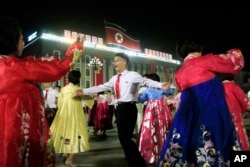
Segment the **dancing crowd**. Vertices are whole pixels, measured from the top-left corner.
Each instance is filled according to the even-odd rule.
[[[113,60],[113,64],[116,74],[106,82],[99,85],[87,88],[80,88],[81,72],[73,69],[74,64],[84,55],[84,49],[83,42],[78,39],[68,47],[62,60],[53,55],[41,57],[29,56],[22,56],[24,45],[22,30],[20,24],[17,19],[2,17],[0,21],[0,107],[1,116],[0,121],[1,152],[0,161],[0,167],[55,167],[56,154],[61,154],[64,163],[69,166],[74,166],[74,154],[91,150],[89,142],[89,126],[93,126],[93,133],[97,136],[101,133],[102,138],[108,137],[107,130],[112,129],[115,121],[119,140],[129,167],[146,167],[150,165],[160,167],[191,166],[204,166],[219,167],[230,166],[230,152],[235,151],[250,151],[249,142],[243,120],[243,114],[250,110],[249,97],[235,81],[234,77],[244,68],[244,58],[240,49],[233,48],[219,54],[203,54],[203,46],[201,42],[191,37],[183,37],[177,42],[176,49],[177,54],[184,60],[182,64],[175,74],[173,83],[160,81],[160,77],[156,73],[144,74],[128,70],[129,56],[124,53],[115,53]],[[68,84],[58,89],[53,88],[53,83],[67,75]],[[86,97],[92,97],[93,104],[87,105]],[[135,141],[133,138],[135,131],[138,135]]]

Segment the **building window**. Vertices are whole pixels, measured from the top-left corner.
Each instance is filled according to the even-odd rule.
[[[149,73],[148,70],[147,65],[145,63],[143,66],[143,74],[145,74]]]
[[[159,67],[159,71],[158,75],[160,76],[160,80],[161,82],[165,82],[166,80],[165,73],[162,71],[164,71],[163,66],[161,66]]]
[[[91,56],[90,55],[86,55],[84,56],[85,60],[85,73],[86,75],[84,79],[85,81],[86,86],[85,84],[86,87],[90,87],[92,80],[93,79],[92,74],[91,67],[88,66],[89,62],[90,62]]]
[[[86,70],[86,76],[90,76],[90,69],[88,67]]]
[[[155,69],[155,73],[159,73],[159,66],[156,66]]]
[[[88,56],[87,55],[85,59],[86,65],[90,62],[90,57]]]
[[[163,73],[163,66],[160,66],[159,71],[159,73]]]
[[[90,81],[86,81],[86,87],[89,88],[90,86]]]
[[[138,74],[139,72],[142,76],[143,75],[142,68],[141,69],[141,64],[137,64],[137,68]]]
[[[59,59],[61,59],[61,52],[58,50],[53,50],[53,56],[55,56]]]

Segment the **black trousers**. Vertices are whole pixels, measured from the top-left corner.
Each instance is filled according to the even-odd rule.
[[[147,166],[138,149],[137,145],[132,139],[135,126],[137,118],[137,115],[138,111],[135,103],[128,103],[130,102],[126,103],[118,104],[117,109],[116,118],[117,124],[117,128],[119,140],[124,151],[126,159],[130,167],[147,167]]]
[[[49,127],[52,123],[54,119],[57,109],[58,108],[46,108],[45,110],[45,114],[47,121],[49,125]]]
[[[113,118],[114,112],[115,108],[114,110],[114,105],[109,105],[109,111],[111,122],[113,122]]]

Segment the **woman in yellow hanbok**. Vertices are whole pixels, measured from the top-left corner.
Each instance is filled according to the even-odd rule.
[[[85,117],[82,104],[82,97],[75,97],[76,92],[79,88],[78,83],[79,85],[81,74],[79,71],[73,70],[69,72],[68,77],[69,84],[62,88],[58,98],[58,110],[50,128],[52,134],[52,138],[54,142],[55,153],[63,153],[64,158],[65,160],[65,164],[70,166],[74,166],[73,159],[74,153],[84,152],[89,150],[89,136]]]

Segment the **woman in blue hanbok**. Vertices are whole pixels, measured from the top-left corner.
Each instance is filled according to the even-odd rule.
[[[197,41],[193,40],[190,38],[184,38],[177,46],[177,53],[184,58],[184,63],[175,75],[175,80],[179,90],[181,92],[180,103],[175,115],[169,132],[161,152],[157,167],[174,166],[212,166],[216,167],[223,166],[230,166],[230,151],[235,150],[240,150],[239,142],[236,136],[235,129],[225,98],[224,89],[222,84],[215,74],[218,73],[222,73],[237,74],[244,66],[244,60],[241,51],[237,49],[232,49],[223,54],[214,55],[212,54],[201,56],[202,48]]]

